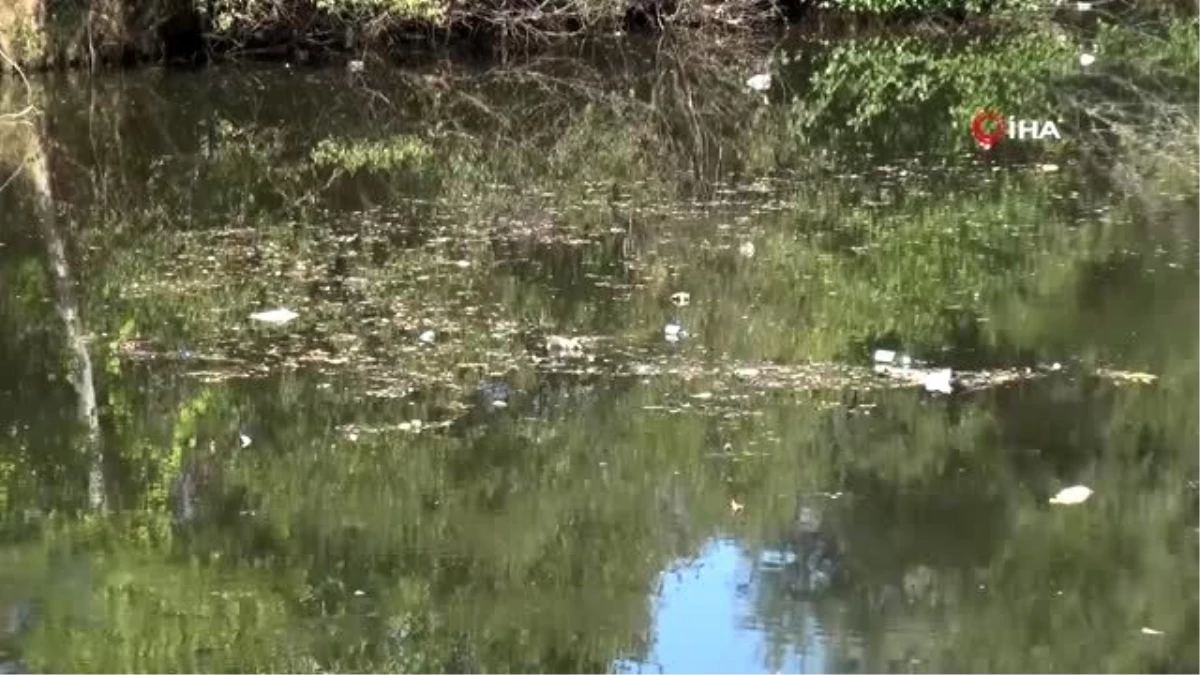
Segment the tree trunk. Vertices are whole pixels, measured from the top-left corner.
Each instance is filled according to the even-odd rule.
[[[29,180],[36,201],[39,226],[46,249],[48,270],[52,276],[55,306],[63,325],[68,359],[69,375],[77,397],[77,417],[85,432],[85,440],[82,450],[88,458],[88,502],[93,510],[103,512],[107,510],[102,441],[92,364],[75,296],[69,261],[59,227],[49,174],[48,160],[39,138],[33,138],[37,132],[31,130],[24,171]]]

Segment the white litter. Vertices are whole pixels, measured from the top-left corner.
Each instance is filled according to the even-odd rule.
[[[1149,635],[1160,636],[1165,634],[1164,632],[1148,627],[1141,627],[1141,633],[1145,635]]]
[[[583,347],[581,343],[578,339],[552,335],[547,337],[546,342],[546,349],[553,354],[569,356],[581,356],[583,353]]]
[[[1042,172],[1050,173],[1059,171],[1059,166],[1055,164],[1043,164],[1039,167]]]
[[[252,438],[243,433],[239,433],[239,437],[240,447],[244,449],[250,446],[252,442]]]
[[[669,342],[677,342],[688,334],[678,322],[670,322],[664,328],[664,338]]]
[[[739,252],[743,257],[750,258],[754,256],[756,251],[755,246],[752,242],[743,242],[739,248]]]
[[[948,368],[944,368],[932,372],[925,376],[924,387],[927,391],[934,393],[950,394],[953,392],[952,385],[952,370]]]
[[[297,312],[284,308],[275,309],[254,313],[249,316],[252,320],[275,325],[280,325],[285,324],[295,319],[299,316]]]
[[[1092,2],[1077,2],[1076,7],[1077,11],[1084,12],[1092,10],[1093,6]]]
[[[1096,62],[1096,56],[1089,54],[1085,53],[1080,55],[1079,61],[1081,66],[1089,66]]]
[[[459,260],[454,263],[457,267],[461,269],[465,269],[471,267],[471,261],[463,259],[465,260]]]
[[[436,333],[432,330],[426,330],[421,333],[418,337],[419,341],[425,344],[431,344],[435,341],[436,337]]]
[[[769,90],[771,85],[771,76],[769,73],[755,74],[746,81],[746,86],[751,89],[758,92],[764,92]]]
[[[690,305],[690,293],[680,291],[672,294],[671,299],[672,303],[679,307]]]
[[[896,355],[896,351],[880,349],[874,352],[873,359],[875,363],[890,363],[894,362]]]
[[[1093,494],[1093,490],[1083,485],[1075,485],[1061,490],[1055,495],[1049,499],[1049,503],[1060,505],[1076,505],[1084,502]]]

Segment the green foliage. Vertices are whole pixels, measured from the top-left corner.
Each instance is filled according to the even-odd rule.
[[[981,37],[968,46],[929,47],[916,37],[879,37],[839,44],[815,60],[805,95],[797,95],[792,102],[792,122],[796,143],[879,144],[898,152],[969,147],[971,141],[967,132],[971,118],[981,109],[995,109],[1027,119],[1061,118],[1064,108],[1055,98],[1055,84],[1068,72],[1077,58],[1065,35],[1037,30],[1018,34]]]
[[[378,20],[385,17],[407,19],[419,19],[436,22],[444,19],[448,4],[437,0],[317,0],[316,5],[319,10],[334,14],[361,17],[366,20]]]
[[[919,13],[923,15],[936,15],[944,13],[961,11],[976,14],[987,14],[1006,10],[1027,11],[1042,7],[1040,0],[824,0],[819,5],[824,8],[866,14]]]
[[[416,21],[439,22],[445,18],[447,4],[439,0],[318,0],[310,8],[290,0],[215,0],[211,20],[218,33],[215,37],[222,40],[238,40],[251,31],[279,29],[293,22],[307,21],[317,23],[314,19],[338,20],[360,29],[373,24],[377,26],[390,21]],[[316,17],[311,10],[316,9]]]
[[[317,167],[332,166],[352,175],[363,169],[375,171],[389,171],[413,166],[418,168],[430,159],[431,151],[427,144],[416,138],[396,137],[383,142],[364,142],[340,143],[331,139],[322,140],[312,151],[312,161]]]

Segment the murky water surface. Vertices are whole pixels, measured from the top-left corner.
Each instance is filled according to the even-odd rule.
[[[751,94],[743,82],[762,63],[708,47],[604,50],[491,70],[454,64],[356,74],[276,66],[35,81],[44,116],[5,130],[4,176],[22,167],[0,194],[0,642],[6,668],[60,671],[481,671],[753,672],[1182,670],[1197,668],[1197,231],[1195,181],[1118,145],[1057,96],[1088,91],[1070,46],[1037,35],[961,45],[863,40],[776,50],[770,91]],[[996,98],[1014,112],[1063,116],[1064,142],[1009,141],[985,154],[971,144],[963,115]],[[1041,64],[1043,88],[1012,80],[983,96],[971,69],[1024,59]],[[1073,484],[1093,490],[1082,504],[1053,506],[1049,499]],[[953,369],[952,393],[938,393],[939,368]],[[896,352],[885,369],[876,367],[877,350]],[[896,87],[891,66],[916,83]]]

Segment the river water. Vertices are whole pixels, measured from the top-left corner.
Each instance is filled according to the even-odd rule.
[[[6,668],[39,671],[909,672],[1179,670],[1197,669],[1197,206],[1194,137],[1168,125],[1180,108],[1132,109],[1124,137],[1092,116],[1122,69],[1081,71],[1074,42],[1034,31],[964,43],[862,36],[824,43],[607,45],[492,66],[439,58],[398,68],[371,62],[362,74],[289,64],[45,77],[31,83],[41,115],[6,127],[0,212],[0,644]],[[967,134],[970,113],[985,104],[1031,119],[1059,119],[1062,140],[1009,139],[985,153]],[[877,349],[961,374],[952,394],[872,370]],[[1049,498],[1072,484],[1094,491],[1081,505],[1052,505]],[[745,79],[768,68],[774,79],[765,93],[748,91]],[[292,310],[285,324],[253,320],[253,312]],[[4,103],[21,103],[25,91],[8,80]],[[1175,164],[1167,150],[1178,137],[1189,145]]]

